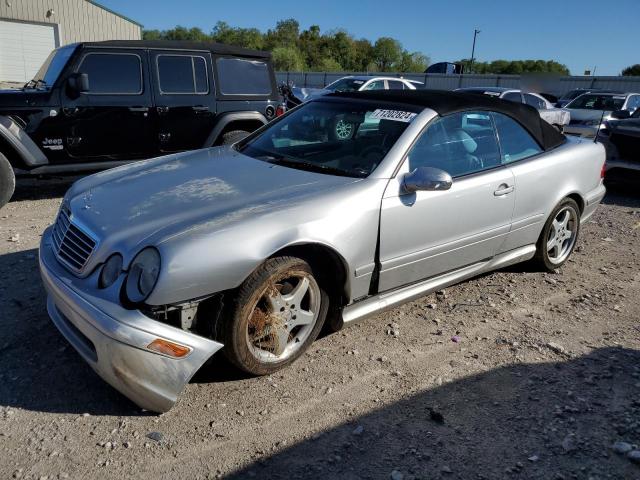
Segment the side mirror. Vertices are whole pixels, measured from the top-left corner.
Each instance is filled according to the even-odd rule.
[[[71,95],[76,97],[80,95],[81,93],[85,93],[89,91],[89,79],[88,74],[84,73],[74,73],[67,79],[67,83],[68,91]]]
[[[617,119],[627,119],[631,117],[631,113],[627,110],[616,110],[611,113],[611,117]]]
[[[437,168],[431,167],[419,167],[407,174],[403,178],[403,187],[406,193],[412,193],[420,190],[429,191],[447,190],[451,188],[453,181],[449,173]]]

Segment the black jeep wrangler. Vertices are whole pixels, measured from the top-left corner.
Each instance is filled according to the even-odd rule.
[[[275,116],[279,97],[269,53],[217,44],[175,41],[106,41],[66,45],[53,51],[32,80],[21,89],[0,92],[0,208],[8,202],[14,190],[16,176],[73,173],[103,169],[133,161],[169,153],[235,142]]]

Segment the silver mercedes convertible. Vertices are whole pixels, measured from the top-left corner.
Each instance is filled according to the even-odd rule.
[[[311,345],[324,325],[333,330],[486,271],[529,260],[550,271],[561,267],[575,247],[581,224],[591,216],[606,192],[602,180],[605,153],[601,144],[565,137],[544,121],[533,107],[464,93],[413,91],[372,91],[328,95],[299,106],[233,146],[213,148],[162,157],[99,173],[76,182],[65,195],[55,223],[44,232],[40,248],[40,269],[48,295],[48,313],[58,329],[100,376],[144,409],[162,412],[171,408],[183,388],[197,370],[221,348],[232,364],[253,375],[269,374],[293,362]]]

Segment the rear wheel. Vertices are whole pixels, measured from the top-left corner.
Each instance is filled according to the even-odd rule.
[[[0,152],[0,208],[7,204],[13,195],[15,188],[15,177],[13,169],[6,157]]]
[[[567,260],[571,254],[577,242],[580,226],[580,211],[576,202],[572,199],[566,198],[555,208],[549,217],[545,225],[538,241],[536,254],[535,258],[538,264],[548,270],[552,271],[562,266]]]
[[[222,139],[222,145],[231,145],[247,137],[251,133],[243,130],[233,130],[223,134]]]
[[[294,257],[275,257],[268,260],[248,277],[239,289],[224,324],[223,331],[225,354],[234,365],[247,372],[256,375],[263,375],[272,373],[295,361],[317,337],[325,320],[329,304],[329,297],[316,279],[310,267],[304,260]]]

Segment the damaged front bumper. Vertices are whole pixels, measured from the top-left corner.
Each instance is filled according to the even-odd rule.
[[[157,412],[165,412],[173,406],[184,387],[199,368],[224,345],[219,343],[151,319],[137,310],[128,310],[113,302],[100,297],[97,289],[85,288],[91,277],[82,280],[72,275],[56,260],[51,245],[51,228],[44,232],[40,247],[39,260],[42,279],[48,294],[47,309],[52,321],[68,341],[103,379],[142,408]],[[181,358],[174,358],[149,350],[148,345],[159,339],[189,347],[191,353]]]

